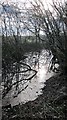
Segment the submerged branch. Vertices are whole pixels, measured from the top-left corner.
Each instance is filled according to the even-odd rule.
[[[18,83],[24,80],[31,80],[37,73],[37,71],[32,69],[31,70],[35,72],[32,76],[28,78],[22,79],[21,80],[16,82],[12,84],[13,85],[11,86],[16,85],[16,83]]]
[[[19,83],[23,81],[30,81],[37,73],[37,71],[32,69],[30,66],[24,63],[20,62],[21,63],[29,68],[27,70],[19,71],[14,71],[10,72],[14,74],[13,75],[10,80],[11,81],[12,81],[15,74],[18,73],[19,74],[20,73],[24,73],[28,71],[33,71],[35,73],[29,77],[24,79],[25,78],[21,78],[21,79],[17,81],[12,84],[9,83],[9,87],[7,84],[6,87],[4,87],[3,93],[2,94],[2,98],[4,98],[9,91],[10,91],[12,87]],[[23,84],[21,85],[23,85],[27,82],[23,82]],[[25,86],[25,88],[21,90],[21,91],[27,88]],[[4,86],[5,86],[6,83],[3,85]],[[28,85],[27,84],[27,86],[28,86]],[[18,92],[18,94],[19,94],[19,93]]]

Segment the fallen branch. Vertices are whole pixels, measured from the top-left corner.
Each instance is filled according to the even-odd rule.
[[[19,83],[24,80],[26,81],[30,81],[37,73],[37,71],[32,69],[29,69],[24,72],[29,71],[34,71],[35,72],[32,76],[28,78],[22,79],[21,80],[16,82],[12,84],[8,87],[7,86],[7,90],[4,90],[2,96],[2,98],[4,98],[6,94],[10,91],[13,86]],[[25,88],[21,90],[21,91],[27,88],[25,86]],[[25,84],[24,82],[23,84]],[[21,72],[22,72],[22,71],[21,70]],[[11,79],[12,81],[12,78]],[[5,91],[5,92],[4,93],[4,91]]]

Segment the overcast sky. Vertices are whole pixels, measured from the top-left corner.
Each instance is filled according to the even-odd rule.
[[[0,3],[7,2],[9,3],[14,2],[18,2],[20,5],[21,1],[23,4],[23,2],[27,2],[27,6],[29,6],[29,1],[33,1],[32,2],[35,0],[0,0]],[[41,0],[44,4],[46,10],[47,8],[46,2],[47,3],[52,4],[52,0]],[[57,2],[58,1],[62,1],[60,2],[66,1],[67,1],[67,0],[53,0]],[[49,5],[50,10],[51,8],[51,6]]]

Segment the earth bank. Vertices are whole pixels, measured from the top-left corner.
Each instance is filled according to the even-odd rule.
[[[6,105],[2,110],[2,120],[29,120],[27,119],[32,120],[66,120],[67,118],[67,75],[62,73],[60,73],[56,75],[47,80],[43,89],[43,94],[39,96],[36,100],[25,103],[27,104],[22,104],[22,103],[13,107],[8,107],[10,106],[6,107]]]

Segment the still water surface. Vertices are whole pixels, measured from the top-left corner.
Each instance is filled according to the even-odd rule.
[[[15,96],[15,95],[17,91],[15,91],[15,88],[11,88],[13,89],[7,94],[3,100],[3,105],[12,104],[10,105],[14,106],[20,103],[24,103],[23,104],[29,101],[33,101],[34,100],[41,94],[42,94],[42,88],[43,88],[45,84],[44,83],[47,79],[54,75],[54,74],[53,72],[49,72],[48,69],[49,64],[52,57],[52,55],[49,55],[48,51],[44,50],[40,51],[42,52],[34,52],[26,53],[25,55],[26,57],[23,62],[26,63],[31,66],[31,68],[37,71],[37,72],[36,76],[31,79],[30,81],[26,81],[26,83],[22,86],[21,85],[20,83],[20,87],[24,87],[26,86],[24,85],[28,85],[26,89],[25,89],[19,94],[17,95],[19,96]],[[33,75],[33,72],[29,72],[28,76],[29,74],[29,77],[32,73]],[[20,79],[21,78],[24,76],[20,75]],[[22,70],[23,68],[24,67],[19,68]],[[14,75],[14,79],[15,81],[15,77]]]

